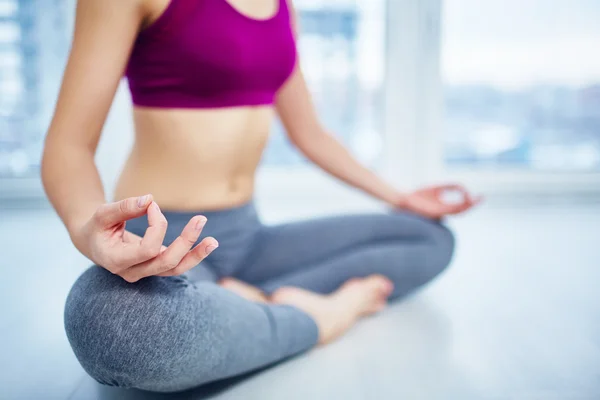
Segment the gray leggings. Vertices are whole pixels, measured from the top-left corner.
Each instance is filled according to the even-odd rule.
[[[317,343],[318,328],[310,316],[291,306],[252,303],[214,284],[221,277],[234,277],[254,285],[269,293],[283,286],[296,286],[320,293],[330,293],[350,278],[378,273],[388,277],[396,284],[392,298],[402,297],[430,281],[444,270],[453,255],[454,238],[447,228],[435,222],[406,213],[341,216],[273,226],[261,225],[253,203],[229,210],[203,213],[209,220],[201,236],[214,236],[221,246],[206,260],[182,277],[150,277],[132,284],[98,266],[91,267],[78,278],[67,299],[65,313],[66,333],[76,356],[86,371],[99,382],[107,385],[163,392],[179,391],[256,370],[310,349]],[[165,244],[172,242],[194,214],[185,212],[164,212],[169,224]],[[148,223],[142,218],[127,222],[127,229],[142,236]]]

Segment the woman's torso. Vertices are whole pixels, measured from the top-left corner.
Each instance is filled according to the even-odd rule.
[[[273,117],[273,92],[287,79],[295,64],[295,49],[285,0],[148,0],[149,28],[143,30],[134,47],[127,73],[134,103],[135,143],[121,175],[115,193],[117,199],[151,193],[162,208],[176,210],[206,210],[228,208],[247,202],[253,195],[254,176],[267,140]],[[278,40],[264,40],[272,34],[278,34]]]

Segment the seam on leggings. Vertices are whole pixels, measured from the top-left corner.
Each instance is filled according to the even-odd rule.
[[[257,230],[246,254],[242,259],[239,264],[235,266],[234,271],[235,275],[239,275],[244,269],[248,267],[248,260],[251,260],[251,267],[255,265],[256,256],[263,248],[264,240],[268,226],[266,226],[259,221],[259,226]]]

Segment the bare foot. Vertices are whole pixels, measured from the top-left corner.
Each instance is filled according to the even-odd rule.
[[[265,294],[259,289],[251,285],[233,278],[223,278],[219,283],[220,286],[235,293],[244,298],[251,301],[265,303],[269,302],[269,300]]]
[[[319,329],[319,343],[322,344],[330,342],[339,337],[352,327],[359,318],[378,312],[385,307],[387,299],[393,290],[393,285],[390,280],[380,275],[373,275],[363,279],[353,279],[345,283],[335,292],[329,295],[320,295],[299,288],[287,287],[277,290],[271,297],[272,303],[293,305],[309,314],[316,322]]]

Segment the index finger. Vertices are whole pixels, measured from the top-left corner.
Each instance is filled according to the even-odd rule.
[[[106,204],[100,207],[95,214],[95,218],[102,227],[110,227],[141,216],[145,214],[148,207],[152,200],[152,195],[146,195],[135,198],[133,197],[115,202]]]

